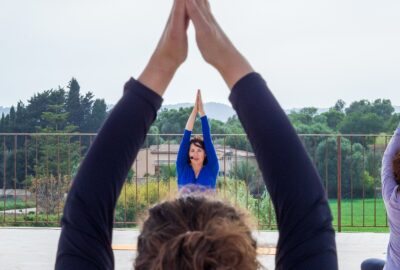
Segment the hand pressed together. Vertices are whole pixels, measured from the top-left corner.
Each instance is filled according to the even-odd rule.
[[[179,66],[186,60],[188,52],[188,42],[187,31],[189,20],[193,23],[196,34],[196,41],[199,49],[205,61],[218,70],[224,79],[230,89],[240,78],[253,71],[251,66],[235,47],[218,24],[211,11],[208,0],[175,0],[168,20],[163,33],[155,50],[147,66],[139,78],[141,82],[149,87],[162,96],[165,90]]]

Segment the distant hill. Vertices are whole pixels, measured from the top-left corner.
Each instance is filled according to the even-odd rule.
[[[223,122],[227,122],[228,118],[236,114],[232,107],[228,106],[229,105],[213,102],[209,102],[204,104],[204,109],[206,112],[208,117],[214,119],[219,120]],[[179,103],[177,104],[165,105],[160,109],[174,109],[185,108],[190,107],[194,105],[193,103]]]
[[[284,110],[286,114],[288,114],[293,111],[296,112],[300,111],[302,109],[300,108],[294,108],[290,109],[286,109]],[[317,108],[317,113],[320,114],[328,111],[330,109],[328,108]],[[400,113],[400,106],[393,106],[395,110],[395,113]]]
[[[298,112],[303,108],[292,108],[290,109],[284,109],[285,113],[288,114],[292,112]],[[330,109],[328,108],[317,108],[317,114],[320,114],[328,111]]]

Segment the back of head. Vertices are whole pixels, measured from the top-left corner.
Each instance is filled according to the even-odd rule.
[[[259,264],[256,258],[256,243],[251,235],[251,231],[245,222],[245,215],[239,212],[233,207],[219,201],[213,200],[198,196],[190,196],[160,203],[149,210],[149,216],[143,225],[142,231],[138,239],[138,253],[135,263],[135,269],[155,269],[159,270],[170,269],[184,270],[189,269],[199,270],[208,269],[258,269]]]
[[[395,178],[397,184],[400,185],[400,151],[398,151],[395,156],[394,160],[393,161],[393,170]]]

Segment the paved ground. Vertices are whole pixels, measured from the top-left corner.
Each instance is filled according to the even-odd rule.
[[[6,210],[1,211],[1,214],[8,214],[12,215],[14,214],[18,215],[22,214],[25,215],[30,212],[32,212],[36,213],[36,208],[25,208],[23,209],[16,209]]]
[[[56,228],[55,229],[41,228],[0,228],[0,269],[9,270],[38,270],[53,269],[60,230]],[[340,268],[345,270],[358,269],[361,262],[364,258],[374,257],[384,259],[386,254],[386,246],[388,241],[389,235],[384,233],[341,233],[337,235],[337,242]],[[116,267],[117,270],[127,270],[132,269],[132,262],[135,255],[132,251],[115,251]],[[113,244],[131,244],[136,242],[138,230],[114,230]],[[257,232],[255,235],[260,245],[275,245],[277,241],[278,235],[276,232]],[[270,270],[274,268],[274,256],[258,256],[261,263]]]

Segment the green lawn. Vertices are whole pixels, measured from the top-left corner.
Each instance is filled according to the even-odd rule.
[[[61,216],[52,214],[54,215],[38,214],[37,217],[35,213],[21,214],[20,215],[8,214],[4,215],[0,211],[0,227],[4,226],[7,227],[29,226],[30,227],[59,227],[60,225],[59,218],[60,220]]]
[[[383,201],[381,198],[377,198],[376,201],[372,198],[373,199],[355,199],[352,201],[348,199],[341,200],[341,219],[342,231],[374,232],[388,232],[385,206]],[[337,200],[329,200],[329,202],[334,220],[333,222],[336,229],[337,229],[338,217],[338,209]]]
[[[4,198],[0,199],[0,211],[14,209],[20,209],[36,207],[34,201],[26,201],[25,203],[25,200],[18,199],[17,198],[16,203],[13,198],[9,198],[6,200],[5,201]]]
[[[373,199],[355,199],[351,202],[348,198],[341,201],[341,222],[342,226],[341,231],[354,232],[388,232],[386,217],[386,213],[383,201],[381,198],[375,200]],[[54,215],[46,216],[41,213],[38,217],[38,224],[35,224],[36,218],[36,214],[30,214],[26,216],[24,215],[17,216],[17,222],[28,222],[27,226],[58,226],[57,222],[58,216]],[[24,200],[17,200],[16,207],[13,199],[8,199],[6,202],[6,209],[20,209],[28,207],[33,207],[35,206],[34,202],[27,202],[27,205]],[[4,209],[4,201],[0,199],[0,226],[10,225],[15,226],[24,224],[14,224],[14,215],[7,215],[6,221],[1,213]],[[329,200],[329,202],[334,220],[333,223],[337,230],[337,200]],[[128,225],[116,225],[116,227],[133,227],[136,225],[130,224]],[[56,224],[46,224],[47,219]],[[374,210],[376,203],[376,211]]]

